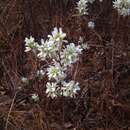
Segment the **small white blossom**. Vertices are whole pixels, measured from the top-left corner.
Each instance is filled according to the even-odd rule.
[[[63,40],[66,36],[66,33],[63,33],[62,28],[59,28],[59,30],[56,26],[52,32],[52,35],[48,35],[49,40],[55,42],[57,42],[57,45],[59,42],[59,44],[63,42]]]
[[[63,85],[62,90],[63,96],[68,97],[68,96],[71,97],[76,97],[74,96],[78,93],[76,92],[80,90],[80,89],[78,81],[76,84],[75,81],[71,80],[70,82],[63,82]]]
[[[76,46],[75,45],[74,43],[70,43],[70,44],[66,46],[66,47],[63,51],[62,53],[61,51],[61,60],[62,58],[61,63],[65,66],[69,66],[73,63],[75,63],[78,59],[78,55],[81,54],[82,50],[83,50],[81,46],[80,45]]]
[[[47,67],[47,73],[49,80],[54,79],[58,82],[58,81],[63,80],[66,76],[66,75],[63,71],[63,70],[60,65],[59,63],[55,63],[55,65],[54,66],[50,65],[48,69]]]
[[[93,21],[89,21],[88,24],[88,28],[93,29],[95,28],[95,23]]]
[[[87,11],[89,10],[87,9],[88,5],[87,6],[88,1],[86,0],[79,0],[79,2],[77,4],[77,9],[80,15],[84,15],[89,13]]]
[[[39,99],[39,96],[38,95],[34,93],[33,95],[32,93],[32,98],[36,103]]]
[[[86,15],[87,14],[88,16],[88,3],[92,4],[95,0],[79,0],[77,4],[77,9],[80,15]]]
[[[125,16],[130,15],[130,0],[117,0],[113,2],[114,5],[113,6],[116,10],[117,8],[118,13],[123,16]]]
[[[21,78],[22,83],[27,84],[29,83],[28,78],[24,77]]]
[[[45,75],[45,71],[41,70],[38,70],[37,73],[38,78],[39,77],[43,77]]]
[[[57,93],[56,90],[58,86],[56,85],[58,84],[51,82],[53,83],[47,82],[46,87],[46,92],[48,96],[49,97],[53,97],[51,98],[57,97]]]
[[[35,41],[35,40],[31,35],[29,38],[25,38],[25,52],[28,52],[32,50],[35,51],[37,49],[38,45]]]
[[[48,57],[51,57],[55,55],[56,51],[58,51],[58,49],[56,45],[53,41],[47,41],[49,40],[43,41],[45,40],[41,39],[41,44],[38,48],[39,53],[38,54],[37,56],[42,60],[44,60]]]

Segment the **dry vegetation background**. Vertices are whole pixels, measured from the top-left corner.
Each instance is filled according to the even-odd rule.
[[[90,15],[89,16],[77,17],[75,16],[76,12],[75,8],[77,4],[75,0],[32,0],[0,0],[0,130],[94,130],[98,128],[107,130],[109,129],[116,130],[128,130],[130,123],[130,17],[126,17],[124,18],[118,15],[116,11],[112,7],[112,0],[104,0],[102,4],[97,1],[91,6],[89,11]],[[63,98],[58,98],[54,100],[47,98],[43,88],[46,78],[39,81],[35,81],[28,86],[22,86],[20,80],[21,76],[27,76],[31,78],[31,74],[37,67],[33,56],[24,53],[24,37],[32,35],[38,40],[43,37],[45,38],[55,26],[60,27],[67,33],[69,41],[78,42],[79,36],[83,37],[90,47],[91,48],[82,55],[79,62],[70,72],[70,77],[76,73],[76,79],[81,85],[81,90],[79,94],[75,99]],[[40,98],[40,102],[35,103],[31,100],[30,95],[35,92],[38,93]],[[96,25],[95,30],[88,29],[87,24],[90,20],[94,20]]]

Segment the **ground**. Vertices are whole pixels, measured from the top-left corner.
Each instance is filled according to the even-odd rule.
[[[101,128],[102,129],[127,130],[130,124],[130,16],[124,17],[120,16],[112,6],[112,0],[105,0],[101,3],[97,1],[89,7],[89,16],[81,16],[83,17],[76,16],[76,0],[70,0],[67,1],[63,0],[25,0],[1,0],[0,3],[0,130],[76,130],[86,130],[90,129],[93,130]],[[33,72],[37,69],[38,65],[35,61],[34,55],[29,54],[28,56],[24,51],[25,47],[24,42],[25,37],[32,35],[34,37],[39,41],[43,36],[45,39],[54,27],[62,27],[63,31],[67,33],[67,40],[77,43],[80,36],[82,36],[85,43],[89,45],[90,49],[83,52],[78,63],[74,65],[72,69],[68,71],[71,79],[76,73],[75,80],[79,82],[81,86],[81,90],[75,98],[65,98],[63,97],[55,99],[47,98],[44,85],[47,79],[43,79],[31,82],[29,86],[22,86],[20,78],[24,76],[29,77],[30,81],[31,81]],[[36,103],[32,101],[31,96],[33,92],[38,93],[40,100]],[[95,29],[91,29],[87,26],[89,21],[95,21]]]

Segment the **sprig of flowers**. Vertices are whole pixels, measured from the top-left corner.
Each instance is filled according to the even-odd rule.
[[[57,44],[56,46],[55,42],[49,40],[43,41],[45,40],[41,39],[41,44],[38,48],[38,52],[39,51],[37,55],[41,60],[45,60],[46,58],[50,58],[55,55],[56,51],[58,51]]]
[[[49,41],[51,41],[61,43],[63,42],[65,37],[66,37],[66,33],[63,33],[62,28],[59,28],[59,29],[55,27],[53,31],[52,32],[51,31],[52,35],[48,35]]]
[[[78,90],[79,92],[80,89],[78,81],[76,84],[76,82],[72,80],[69,82],[63,82],[62,85],[63,85],[62,90],[63,96],[68,97],[69,96],[70,97],[74,97]]]
[[[113,2],[113,6],[116,10],[117,8],[118,13],[123,16],[125,16],[130,15],[130,0],[117,0]]]
[[[88,1],[86,0],[79,0],[77,4],[77,9],[80,15],[85,15],[89,13],[87,12],[88,10],[87,6],[88,8],[88,3],[87,5]]]
[[[62,63],[64,67],[68,66],[72,66],[70,65],[74,63],[78,60],[78,55],[81,54],[81,53],[83,49],[80,45],[76,46],[75,45],[74,43],[70,43],[70,44],[66,46],[66,47],[61,53],[61,60],[62,58],[61,63]]]
[[[54,98],[59,96],[63,96],[67,97],[67,96],[71,97],[75,97],[75,94],[76,96],[78,90],[80,90],[79,83],[72,80],[71,80],[67,82],[66,83],[67,73],[66,74],[68,67],[70,67],[76,62],[79,60],[79,55],[82,54],[84,47],[83,45],[77,45],[77,46],[73,43],[69,43],[66,39],[65,41],[66,35],[67,34],[62,31],[62,28],[57,28],[55,27],[51,33],[51,35],[48,35],[48,39],[47,40],[41,39],[41,43],[39,44],[37,43],[33,37],[27,38],[25,38],[25,42],[26,50],[25,52],[33,51],[35,49],[36,52],[37,50],[37,53],[35,53],[39,60],[45,60],[45,61],[49,60],[47,68],[41,69],[36,72],[37,76],[41,76],[43,78],[45,74],[48,78],[48,82],[46,84],[46,93],[48,97]],[[45,72],[43,71],[44,69],[45,71]]]
[[[58,88],[56,81],[55,83],[53,82],[47,82],[46,87],[46,92],[48,95],[49,96],[52,98],[53,98],[57,97],[58,93],[57,95],[57,86]]]
[[[61,80],[64,80],[66,76],[66,75],[61,67],[59,63],[54,64],[56,65],[50,65],[48,69],[47,67],[47,73],[49,80],[54,79],[58,82]]]
[[[25,47],[25,52],[28,52],[32,50],[35,52],[38,47],[37,41],[36,43],[35,40],[31,35],[29,38],[25,38],[25,43],[26,49]]]
[[[88,3],[92,4],[95,0],[79,0],[77,3],[77,9],[79,13],[79,15],[88,15]]]

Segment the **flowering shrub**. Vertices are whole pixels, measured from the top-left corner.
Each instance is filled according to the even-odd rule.
[[[117,8],[118,13],[123,16],[126,16],[130,14],[130,0],[117,0],[113,2],[114,4],[113,6],[116,10]]]
[[[26,1],[8,0],[1,0],[0,13],[1,11],[0,30],[0,58],[1,62],[0,67],[0,102],[1,106],[0,125],[1,130],[36,130],[52,130],[50,129],[68,130],[99,129],[111,129],[114,127],[118,129],[128,129],[130,118],[129,112],[130,98],[130,34],[129,30],[130,26],[129,21],[129,11],[128,0],[56,0],[30,0]],[[61,26],[64,28],[54,28],[48,33],[49,28],[55,26]],[[90,46],[90,51],[84,51],[84,49],[88,50]],[[24,42],[23,36],[26,37]],[[23,40],[24,44],[20,44]],[[68,31],[66,34],[64,30]],[[87,41],[88,45],[84,42]],[[31,36],[28,34],[34,34]]]
[[[59,28],[59,29],[55,27],[50,36],[49,34],[47,40],[41,39],[41,43],[39,45],[31,35],[30,38],[25,38],[25,43],[26,49],[25,47],[25,52],[29,52],[30,51],[34,52],[39,60],[45,60],[45,61],[49,60],[49,62],[48,67],[43,71],[42,69],[37,71],[37,76],[42,76],[47,75],[48,77],[48,81],[46,84],[46,92],[49,97],[54,98],[60,96],[71,97],[75,97],[75,94],[76,96],[78,90],[80,90],[79,83],[72,80],[68,81],[66,81],[67,77],[67,69],[72,66],[72,64],[77,62],[79,58],[79,55],[83,53],[82,52],[85,47],[84,45],[77,45],[77,46],[73,43],[69,43],[66,39],[65,41],[66,33],[63,32],[61,28]],[[37,95],[33,95],[33,98],[37,97],[35,96]]]

